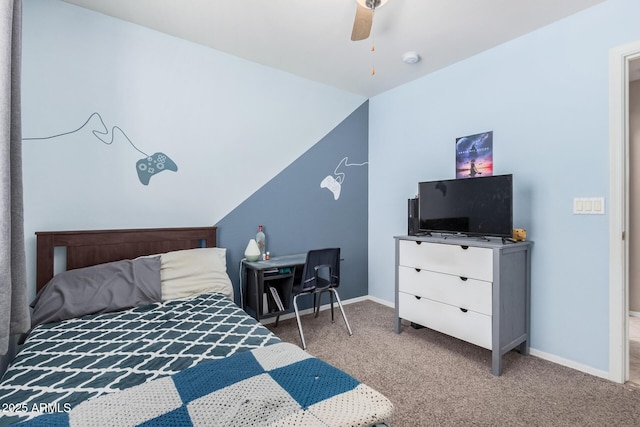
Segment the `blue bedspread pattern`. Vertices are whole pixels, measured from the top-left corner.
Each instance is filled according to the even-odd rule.
[[[235,355],[224,359],[204,363],[171,376],[152,381],[121,392],[110,394],[86,401],[67,412],[43,415],[26,422],[25,426],[68,426],[72,425],[93,426],[260,426],[368,426],[391,421],[393,406],[384,396],[345,373],[314,357],[292,344],[280,343]]]
[[[213,293],[136,308],[121,312],[89,316],[40,326],[33,331],[22,349],[5,374],[0,385],[0,426],[37,415],[44,411],[66,410],[89,398],[126,389],[159,378],[171,375],[200,363],[223,358],[241,352],[280,342],[270,331],[249,316],[230,300],[221,294]]]

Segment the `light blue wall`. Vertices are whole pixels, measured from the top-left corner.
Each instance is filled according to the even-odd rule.
[[[527,228],[530,240],[534,240],[531,302],[532,310],[531,346],[540,351],[606,372],[608,368],[609,331],[608,280],[609,259],[608,230],[609,216],[578,216],[572,214],[572,197],[601,196],[608,198],[609,171],[608,156],[608,85],[609,49],[640,39],[640,3],[636,0],[611,0],[372,99],[370,103],[369,294],[388,301],[394,300],[394,235],[406,234],[406,200],[416,194],[418,180],[454,178],[454,143],[456,137],[494,130],[494,174],[514,173],[514,226]]]
[[[46,137],[76,130],[95,112],[99,112],[110,132],[113,126],[121,127],[138,151],[116,130],[113,144],[102,143],[91,131],[100,128],[98,117],[78,132],[56,138],[23,141],[25,213],[29,283],[35,289],[35,231],[74,229],[203,226],[215,224],[320,141],[367,100],[361,97],[282,72],[56,0],[25,0],[23,22],[23,137]],[[153,176],[147,186],[139,182],[135,163],[146,156],[139,151],[151,154],[163,151],[179,166],[177,171],[165,171]],[[110,134],[102,139],[111,142]]]

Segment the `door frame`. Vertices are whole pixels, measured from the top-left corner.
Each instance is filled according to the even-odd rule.
[[[610,195],[610,233],[609,240],[610,244],[609,297],[609,380],[624,384],[629,378],[628,321],[629,309],[628,305],[629,285],[628,281],[629,249],[628,239],[629,219],[629,123],[628,115],[629,103],[629,63],[634,60],[640,58],[640,41],[611,49],[609,59],[609,92]]]

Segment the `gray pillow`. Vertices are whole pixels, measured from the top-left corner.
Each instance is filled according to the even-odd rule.
[[[32,318],[32,327],[42,324],[64,320],[91,314],[111,312],[161,301],[160,257],[151,257],[132,260],[117,261],[63,272],[53,277],[38,294],[31,304],[33,309]]]

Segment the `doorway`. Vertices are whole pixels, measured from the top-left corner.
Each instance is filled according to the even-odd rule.
[[[629,262],[628,297],[629,318],[628,371],[627,381],[640,386],[640,263]],[[629,76],[628,129],[629,141],[628,152],[630,165],[640,165],[640,59],[635,59],[629,63]],[[637,259],[640,249],[640,170],[636,167],[629,167],[629,188],[628,192],[629,208],[629,246],[628,260]]]
[[[630,324],[629,320],[630,308],[629,268],[630,244],[630,187],[630,122],[629,117],[631,72],[640,60],[640,41],[627,45],[612,49],[610,53],[610,220],[610,322],[609,376],[612,381],[623,383],[629,380],[630,344]]]

